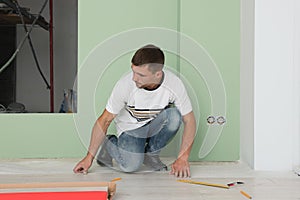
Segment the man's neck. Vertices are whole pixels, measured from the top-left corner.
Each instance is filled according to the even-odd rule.
[[[164,73],[162,70],[162,76],[158,83],[155,83],[144,88],[146,90],[151,91],[155,90],[160,87],[161,83],[162,84],[164,80]]]

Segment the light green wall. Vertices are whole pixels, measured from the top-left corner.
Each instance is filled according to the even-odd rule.
[[[68,157],[77,157],[84,154],[85,151],[77,135],[74,125],[72,115],[62,114],[0,114],[0,130],[1,134],[0,147],[0,158],[45,158]]]
[[[223,130],[217,143],[211,152],[206,156],[204,160],[239,160],[239,80],[239,46],[240,28],[239,30],[240,12],[239,0],[229,0],[225,1],[217,0],[181,0],[181,22],[180,31],[193,39],[206,50],[217,67],[224,82],[226,98],[226,117],[227,123],[223,126]],[[209,74],[205,77],[201,77],[191,65],[185,61],[181,59],[181,72],[183,76],[188,77],[190,82],[196,91],[200,109],[200,127],[196,137],[194,147],[190,157],[191,160],[197,160],[199,149],[206,134],[210,134],[208,131],[208,126],[206,122],[206,118],[211,115],[218,116],[218,112],[212,113],[212,107],[210,94],[207,88],[207,84],[203,79],[212,79],[214,74]]]
[[[78,92],[78,114],[42,114],[0,115],[1,138],[0,143],[0,158],[23,158],[82,157],[85,153],[93,123],[104,107],[107,99],[114,84],[124,73],[130,70],[130,60],[135,48],[141,47],[136,44],[154,43],[167,51],[172,45],[173,52],[166,53],[166,64],[181,72],[182,77],[187,79],[192,85],[192,90],[196,92],[197,102],[201,114],[199,118],[200,126],[190,160],[199,160],[198,152],[207,130],[206,118],[210,113],[211,106],[207,86],[204,81],[187,61],[177,56],[180,37],[162,34],[169,31],[163,31],[160,38],[154,37],[155,33],[144,31],[142,35],[137,35],[133,38],[127,35],[136,35],[135,29],[142,29],[146,27],[158,27],[169,30],[180,31],[189,36],[204,47],[215,62],[223,78],[226,90],[227,100],[227,124],[223,127],[223,131],[215,147],[205,160],[237,160],[239,153],[239,11],[239,0],[224,1],[220,0],[154,0],[150,1],[144,0],[91,0],[87,1],[79,0],[79,6],[78,29],[79,33],[78,52],[79,61]],[[177,151],[180,138],[179,135],[164,153],[168,155]],[[125,36],[124,43],[112,43],[121,36]],[[115,132],[112,127],[109,132]]]

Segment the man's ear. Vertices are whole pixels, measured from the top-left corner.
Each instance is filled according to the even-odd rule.
[[[161,77],[163,73],[161,70],[159,71],[157,71],[155,75],[156,75],[157,78]]]

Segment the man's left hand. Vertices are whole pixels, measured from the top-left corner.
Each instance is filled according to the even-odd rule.
[[[170,174],[175,176],[176,177],[182,178],[186,178],[191,176],[190,171],[190,166],[188,160],[180,158],[178,158],[171,166],[171,170]]]

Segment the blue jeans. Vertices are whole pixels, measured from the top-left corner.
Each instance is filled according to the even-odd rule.
[[[173,138],[176,134],[180,126],[182,121],[182,117],[180,113],[177,108],[169,108],[164,110],[154,119],[152,121],[141,127],[133,130],[123,132],[118,138],[115,136],[109,136],[107,142],[105,146],[107,151],[114,160],[118,163],[121,170],[125,172],[133,172],[138,170],[143,163],[145,153],[156,155],[160,153],[161,149],[167,145]]]

